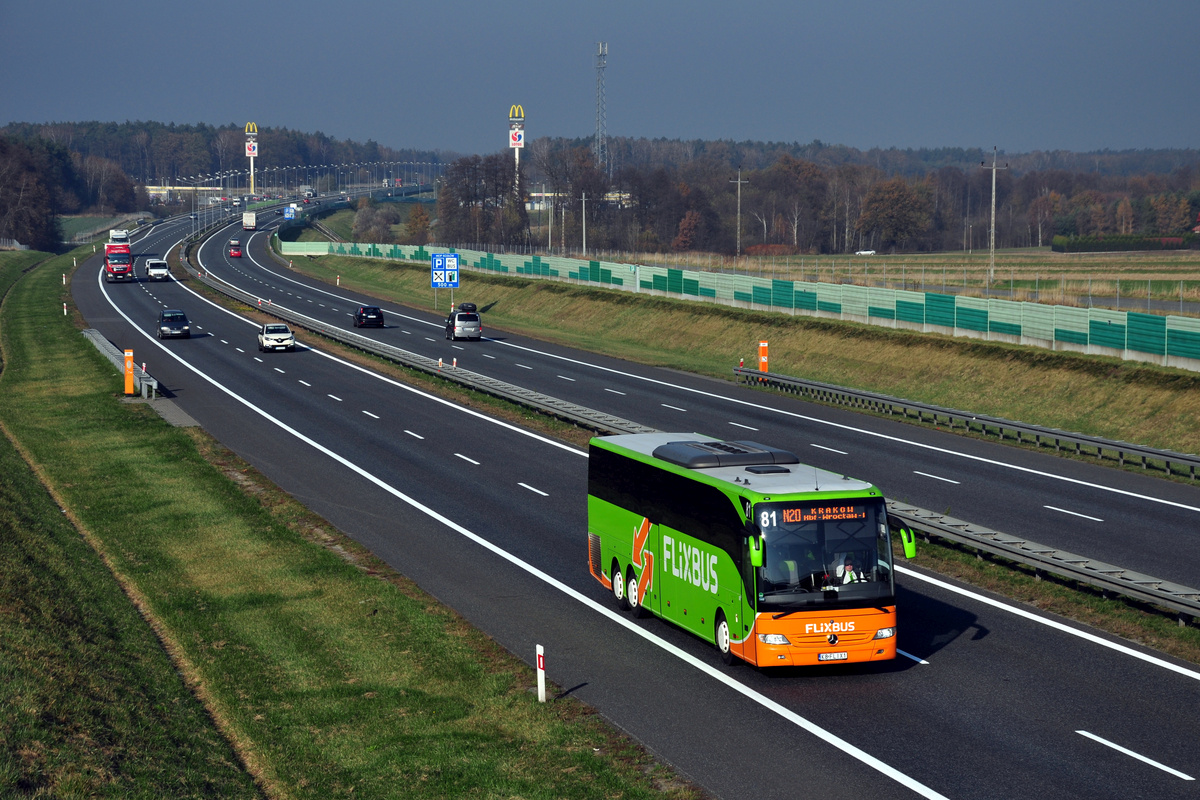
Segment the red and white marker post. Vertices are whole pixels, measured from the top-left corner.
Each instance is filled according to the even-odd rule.
[[[544,648],[540,644],[536,646],[537,672],[538,697],[539,703],[545,703],[546,699],[545,682],[545,667]]]

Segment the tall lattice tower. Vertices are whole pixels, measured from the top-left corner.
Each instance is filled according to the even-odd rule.
[[[603,174],[611,176],[607,142],[604,73],[606,66],[608,50],[607,42],[598,42],[597,47],[596,61],[597,79],[597,102],[595,139],[593,147],[597,167]]]

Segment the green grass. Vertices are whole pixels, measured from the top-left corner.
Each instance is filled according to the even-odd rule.
[[[353,227],[356,211],[349,209],[341,209],[320,219],[321,223],[332,231],[346,241],[352,241],[353,237]]]
[[[238,484],[255,482],[255,474],[202,436],[170,427],[145,406],[121,404],[119,378],[60,312],[66,290],[58,279],[68,256],[39,267],[13,286],[4,304],[0,332],[6,363],[0,378],[0,420],[28,454],[41,476],[151,622],[180,672],[266,795],[302,798],[367,797],[591,798],[660,796],[656,781],[669,780],[668,797],[696,796],[570,697],[544,706],[535,702],[531,670],[407,582],[267,485],[251,496]],[[110,770],[136,795],[149,779],[123,775],[132,754],[114,742]],[[115,678],[100,702],[140,690]],[[29,737],[50,738],[44,713],[33,720]],[[65,576],[45,590],[53,593],[68,581],[91,583],[84,578]],[[224,472],[205,461],[200,449],[216,452]],[[192,738],[220,740],[197,727]],[[104,790],[88,784],[79,796]],[[200,750],[197,762],[215,761]],[[2,624],[21,624],[7,613]]]

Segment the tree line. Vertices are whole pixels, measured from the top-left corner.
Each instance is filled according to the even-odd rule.
[[[545,247],[553,225],[555,246],[578,247],[586,224],[588,248],[639,251],[701,250],[734,254],[738,247],[749,253],[850,253],[865,249],[884,251],[943,251],[987,248],[991,216],[992,176],[990,153],[966,150],[921,151],[923,158],[900,158],[911,151],[878,151],[875,164],[843,148],[809,146],[820,162],[793,154],[794,148],[656,140],[613,140],[609,153],[624,154],[625,162],[607,170],[595,162],[591,148],[580,140],[534,139],[522,157],[519,177],[510,152],[460,158],[449,165],[439,198],[436,237],[445,243]],[[1193,151],[1092,154],[1092,169],[1080,171],[1032,166],[1070,160],[1026,155],[1001,163],[995,177],[997,247],[1048,246],[1053,236],[1091,236],[1109,234],[1178,235],[1195,227],[1200,209],[1200,153]],[[887,152],[896,163],[942,164],[920,172],[881,168]],[[1167,172],[1128,173],[1128,164],[1171,166]],[[526,200],[544,198],[548,207],[526,214]]]

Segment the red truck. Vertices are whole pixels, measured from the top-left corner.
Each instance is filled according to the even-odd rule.
[[[132,281],[134,277],[132,256],[129,243],[121,243],[107,242],[105,246],[104,263],[106,283],[118,280],[127,280]]]

